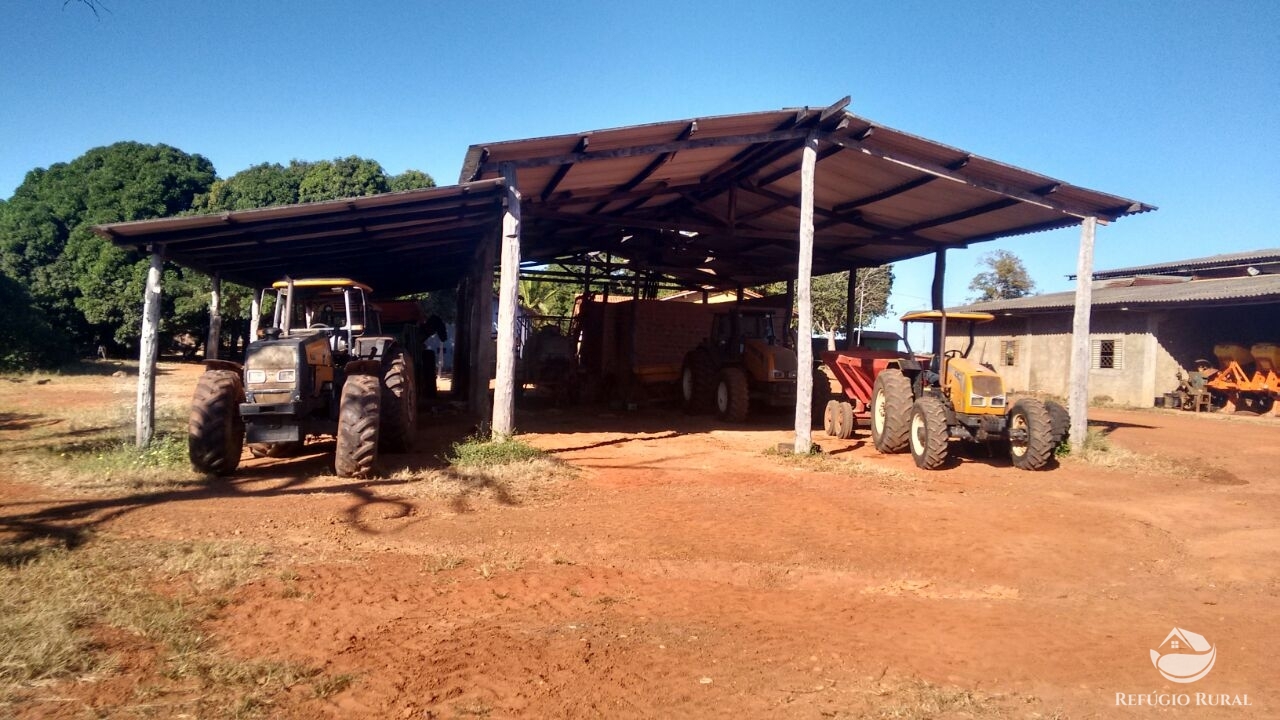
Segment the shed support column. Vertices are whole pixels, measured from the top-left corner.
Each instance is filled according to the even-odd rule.
[[[519,275],[521,228],[520,195],[517,184],[516,168],[510,163],[502,163],[501,170],[506,186],[506,206],[503,218],[500,263],[496,380],[492,422],[492,432],[495,439],[509,438],[514,432],[514,408],[518,327]]]
[[[209,327],[205,347],[205,359],[219,359],[220,351],[220,337],[222,318],[220,313],[221,287],[221,281],[220,274],[215,273],[212,278],[209,312]]]
[[[801,193],[797,285],[798,319],[796,348],[797,352],[797,389],[794,427],[795,431],[794,452],[798,454],[807,454],[811,450],[813,373],[812,312],[811,280],[814,240],[814,182],[818,140],[816,133],[811,133],[806,140],[802,152],[801,177]]]
[[[931,298],[932,310],[945,310],[944,293],[945,271],[946,267],[945,248],[939,247],[935,252],[934,276],[931,291]],[[941,367],[941,358],[946,349],[941,347],[946,323],[945,318],[934,325],[932,342],[934,355],[939,359],[937,367]]]
[[[136,445],[141,448],[149,446],[154,434],[155,406],[155,377],[158,352],[158,335],[161,309],[162,289],[161,282],[164,257],[163,248],[153,246],[144,297],[136,406]]]
[[[262,295],[265,290],[259,292],[255,291],[251,298],[251,302],[249,324],[249,337],[248,342],[252,342],[258,339],[258,331],[260,326],[262,307]],[[245,349],[247,354],[247,344]]]
[[[858,268],[851,268],[849,272],[846,291],[846,337],[843,349],[852,349],[856,347],[855,332],[860,337],[860,328],[858,314]]]
[[[493,271],[496,246],[500,239],[494,234],[484,239],[473,275],[474,288],[473,341],[473,374],[471,378],[471,408],[478,421],[481,436],[490,433],[491,413],[489,386],[494,373],[493,304]]]
[[[1088,217],[1083,220],[1077,263],[1077,282],[1072,334],[1068,411],[1070,415],[1070,442],[1073,449],[1078,451],[1082,447],[1087,435],[1088,385],[1090,358],[1090,328],[1093,252],[1097,220],[1093,217]]]

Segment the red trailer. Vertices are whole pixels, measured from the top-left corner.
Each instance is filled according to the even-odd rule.
[[[841,399],[833,399],[828,402],[824,414],[824,429],[828,435],[843,439],[851,438],[858,423],[870,420],[873,389],[876,377],[892,363],[896,364],[913,357],[900,351],[860,349],[822,352],[822,361],[832,372],[839,383]],[[924,355],[913,358],[922,366],[927,367],[932,357]]]

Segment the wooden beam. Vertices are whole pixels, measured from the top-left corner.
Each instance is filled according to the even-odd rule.
[[[516,168],[509,163],[502,163],[501,172],[507,186],[507,202],[503,217],[500,262],[496,380],[492,424],[493,437],[498,440],[509,438],[514,432],[514,409],[518,327],[519,277],[521,233],[521,210]]]
[[[1019,204],[1019,199],[1005,198],[981,206],[920,222],[901,228],[900,232],[910,233],[968,219],[1000,210]]]
[[[137,447],[146,448],[154,437],[155,417],[155,381],[159,342],[158,337],[161,311],[162,291],[161,283],[165,251],[163,246],[153,246],[144,294],[136,405],[135,439]]]
[[[211,289],[209,311],[209,326],[205,346],[205,359],[219,359],[220,347],[220,338],[222,319],[220,312],[221,302],[221,276],[218,272],[211,276]]]
[[[812,133],[807,137],[802,151],[801,190],[797,284],[798,313],[797,342],[797,381],[795,415],[795,437],[793,449],[795,454],[809,454],[812,443],[812,394],[813,390],[812,307],[811,283],[814,239],[814,213],[815,171],[818,143],[818,133]]]
[[[1072,333],[1068,410],[1070,417],[1070,444],[1075,451],[1080,451],[1087,437],[1088,385],[1090,370],[1090,340],[1091,300],[1094,246],[1096,230],[1096,220],[1090,216],[1082,222],[1077,262],[1076,286]]]
[[[858,213],[842,215],[823,208],[814,208],[813,212],[817,215],[830,218],[833,222],[822,224],[821,229],[825,229],[835,224],[844,224],[881,233],[881,237],[867,239],[865,244],[877,244],[884,240],[893,240],[896,244],[915,245],[930,247],[939,246],[939,242],[935,241],[862,219]],[[744,189],[755,194],[792,206],[800,206],[800,196],[788,196],[760,187],[752,186]],[[836,242],[860,242],[859,240],[840,238]]]
[[[804,138],[809,130],[799,129],[704,138],[691,138],[686,140],[615,148],[607,150],[570,153],[558,155],[508,160],[518,169],[535,168],[556,165],[652,155],[690,150],[732,146],[764,144]],[[481,173],[497,171],[497,163],[490,161],[481,165]]]
[[[858,287],[857,268],[849,268],[846,290],[846,337],[844,350],[855,348],[854,338],[855,334],[855,327],[858,323],[858,304],[857,299]]]
[[[828,141],[901,166],[984,191],[1017,199],[1024,202],[1080,218],[1093,216],[1096,210],[1073,206],[1039,196],[1031,192],[1003,184],[964,176],[943,166],[925,161],[904,157],[894,152],[870,147],[852,138],[828,134],[823,138]]]
[[[573,163],[565,163],[560,166],[548,183],[541,194],[541,200],[546,201],[567,175],[573,166]],[[589,140],[588,136],[582,136],[576,145],[573,152],[579,154],[586,152],[589,146]]]

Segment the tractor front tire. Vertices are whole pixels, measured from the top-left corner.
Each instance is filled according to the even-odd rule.
[[[1013,465],[1019,469],[1032,471],[1044,469],[1052,458],[1056,446],[1052,421],[1050,413],[1043,402],[1034,398],[1024,398],[1017,401],[1009,413],[1008,428],[1010,435],[1010,454]],[[1015,439],[1015,435],[1022,436]]]
[[[910,451],[917,467],[927,470],[935,470],[944,466],[950,457],[950,447],[946,408],[940,399],[933,397],[922,397],[914,403],[911,414],[910,429]]]
[[[403,348],[393,348],[383,360],[380,443],[382,451],[395,452],[406,452],[411,448],[415,439],[417,427],[417,396],[412,359]]]
[[[1055,401],[1050,400],[1043,403],[1049,415],[1052,435],[1052,442],[1055,449],[1070,438],[1070,417],[1067,409],[1061,404]]]
[[[340,477],[366,478],[372,476],[377,461],[380,430],[380,410],[382,395],[379,378],[369,375],[356,375],[348,378],[343,387],[340,400],[339,421],[335,455],[335,470]]]
[[[240,377],[236,372],[225,370],[208,370],[198,379],[188,426],[188,445],[190,462],[196,471],[211,475],[225,476],[234,473],[240,463],[244,436],[244,425],[239,413],[239,404],[244,401],[244,388]]]
[[[706,350],[699,348],[686,353],[681,372],[681,390],[684,412],[691,414],[703,414],[711,411],[714,406],[717,381],[717,369],[715,361]]]
[[[726,367],[721,372],[715,395],[716,408],[719,418],[727,422],[738,423],[744,422],[747,418],[749,409],[749,390],[747,376],[741,368],[733,367]]]
[[[908,449],[913,398],[910,380],[899,369],[892,368],[881,371],[877,376],[873,388],[871,415],[871,434],[876,449],[882,453],[900,453]]]

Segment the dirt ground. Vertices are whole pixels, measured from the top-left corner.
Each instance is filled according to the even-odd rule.
[[[324,699],[300,696],[271,710],[273,717],[1169,717],[1280,717],[1280,692],[1270,660],[1280,642],[1280,482],[1280,421],[1268,418],[1204,417],[1168,411],[1093,409],[1090,417],[1114,447],[1138,453],[1113,469],[1069,458],[1049,471],[1027,474],[999,461],[967,457],[942,472],[920,472],[907,456],[877,455],[865,431],[845,442],[814,433],[827,459],[802,462],[764,452],[789,438],[789,416],[764,417],[734,428],[660,408],[625,411],[541,408],[517,412],[523,438],[579,471],[530,491],[497,483],[432,494],[403,479],[346,480],[331,476],[323,450],[302,458],[247,460],[232,482],[164,491],[92,495],[54,488],[0,468],[0,529],[25,523],[85,527],[119,538],[241,540],[268,546],[292,568],[290,593],[274,575],[241,586],[207,628],[226,649],[243,657],[306,661],[354,678],[349,687]],[[50,408],[130,407],[135,378],[106,376],[92,388],[0,383],[0,449],[60,420]],[[19,717],[112,715],[125,688],[147,684],[147,665],[124,665],[110,676],[58,684],[55,694],[78,702],[18,707]],[[1148,656],[1175,626],[1206,636],[1219,651],[1211,674],[1191,686],[1164,681]],[[386,458],[393,469],[440,466],[443,449],[473,429],[463,416],[440,407],[422,427],[417,453]],[[181,405],[200,366],[168,364],[160,378],[161,397]],[[1117,707],[1117,694],[1192,694],[1192,707]],[[1195,693],[1247,697],[1248,707],[1194,707]]]

